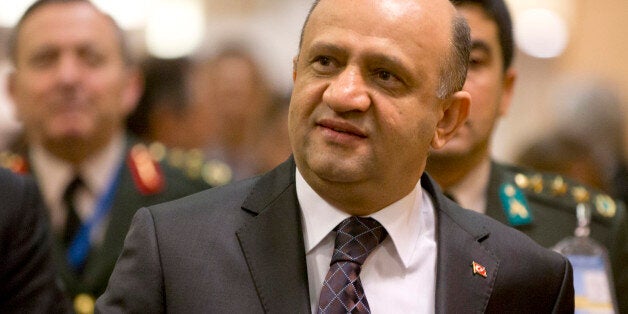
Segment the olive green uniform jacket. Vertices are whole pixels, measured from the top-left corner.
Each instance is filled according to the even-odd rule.
[[[53,258],[58,268],[62,286],[68,296],[73,299],[75,310],[81,308],[86,310],[93,309],[93,301],[105,291],[111,273],[122,249],[124,241],[134,215],[139,208],[177,199],[212,187],[201,176],[202,162],[194,159],[192,163],[183,151],[166,150],[162,144],[157,155],[153,146],[146,146],[133,137],[126,137],[124,164],[121,168],[111,207],[105,220],[106,228],[102,242],[99,246],[91,248],[81,275],[75,273],[66,261],[65,249],[60,238],[56,235],[53,242]],[[150,156],[149,162],[155,165],[158,170],[163,183],[162,188],[146,188],[136,174],[130,161],[132,150],[138,148],[146,152],[139,162],[147,162],[146,156]],[[23,170],[28,171],[27,158],[24,158],[26,166]],[[188,164],[194,164],[195,168],[190,168]],[[21,157],[14,153],[13,157]],[[194,158],[199,158],[197,153]]]
[[[609,197],[605,194],[558,175],[537,172],[513,166],[492,162],[489,183],[487,191],[487,215],[501,222],[519,229],[541,245],[550,248],[566,237],[573,236],[577,225],[576,213],[577,199],[584,200],[592,207],[592,216],[590,228],[590,237],[606,247],[609,254],[618,304],[621,313],[628,313],[628,220],[624,204]],[[509,185],[513,186],[525,196],[531,217],[531,222],[518,226],[513,225],[507,217],[508,208],[504,203],[503,188]]]

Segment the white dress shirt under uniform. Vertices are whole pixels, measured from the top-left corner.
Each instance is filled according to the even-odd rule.
[[[369,305],[372,313],[435,313],[435,292],[437,247],[435,236],[435,223],[434,206],[427,192],[422,189],[419,180],[413,191],[400,200],[369,216],[384,226],[389,236],[370,254],[363,265],[360,276]],[[335,234],[333,230],[339,223],[350,215],[332,206],[319,196],[307,183],[297,169],[296,174],[296,185],[297,195],[302,211],[302,221],[309,285],[309,291],[312,313],[316,313],[322,284],[328,271],[335,242]]]

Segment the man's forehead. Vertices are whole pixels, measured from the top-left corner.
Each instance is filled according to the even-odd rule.
[[[498,29],[495,21],[487,15],[479,5],[469,4],[458,7],[458,9],[461,14],[467,21],[470,27],[472,43],[472,50],[491,52],[494,50],[502,50],[499,46],[499,38]]]
[[[92,41],[102,41],[111,36],[116,37],[115,25],[103,14],[90,4],[81,2],[71,2],[69,3],[54,3],[43,6],[33,13],[23,21],[23,25],[19,31],[18,41],[26,45],[35,43],[37,38],[39,38],[38,42],[43,42],[64,41],[68,42],[78,39]]]
[[[34,27],[49,27],[53,26],[60,27],[70,27],[75,28],[78,24],[80,29],[84,29],[93,27],[97,27],[102,29],[106,28],[115,33],[115,25],[108,19],[106,15],[101,12],[91,4],[87,2],[69,2],[65,3],[52,3],[41,6],[24,19],[21,30],[28,29]]]
[[[451,28],[451,23],[456,12],[455,7],[447,0],[365,0],[361,1],[345,0],[321,0],[309,17],[304,29],[304,37],[309,33],[313,33],[312,29],[315,25],[315,32],[332,27],[344,27],[354,22],[363,24],[358,27],[361,33],[372,31],[374,32],[392,26],[398,28],[388,33],[393,38],[396,34],[404,31],[409,35],[416,35],[426,32],[434,32],[438,30],[447,30]],[[445,32],[448,40],[451,32]]]

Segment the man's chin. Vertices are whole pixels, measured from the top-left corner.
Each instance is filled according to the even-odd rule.
[[[459,158],[464,157],[469,154],[470,150],[467,146],[461,143],[449,142],[443,147],[439,149],[432,149],[430,152],[430,159],[439,158]]]
[[[65,146],[72,145],[80,145],[80,144],[91,140],[92,136],[92,132],[89,132],[85,130],[77,129],[66,129],[62,130],[59,130],[47,133],[47,136],[45,136],[45,140],[49,143],[53,143],[56,145],[61,145]]]

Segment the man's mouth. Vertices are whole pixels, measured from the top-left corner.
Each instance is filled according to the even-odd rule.
[[[335,132],[356,136],[362,138],[367,138],[366,133],[359,128],[349,123],[343,121],[331,120],[322,120],[317,123],[317,125],[324,128],[329,129]]]

